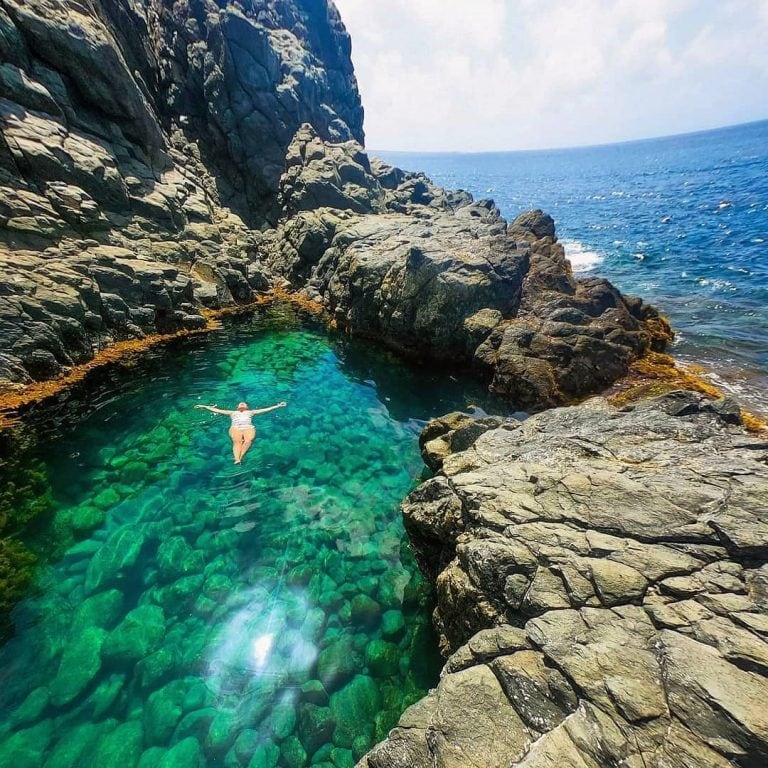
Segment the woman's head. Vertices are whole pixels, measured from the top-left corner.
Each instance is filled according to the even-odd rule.
[[[240,411],[248,410],[248,404],[244,402],[240,402],[237,407],[237,410]]]

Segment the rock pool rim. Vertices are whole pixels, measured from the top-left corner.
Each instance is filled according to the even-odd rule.
[[[177,340],[199,336],[221,329],[221,320],[230,317],[247,316],[274,306],[289,305],[303,317],[321,321],[329,330],[337,328],[337,324],[324,306],[300,293],[273,287],[270,291],[256,295],[253,301],[224,307],[214,310],[200,310],[207,323],[200,329],[185,329],[165,334],[152,334],[140,339],[132,339],[116,342],[97,352],[92,359],[74,366],[64,375],[54,379],[43,380],[15,389],[0,392],[0,432],[18,427],[28,409],[46,402],[85,381],[93,371],[134,359],[149,350]],[[675,360],[671,354],[649,351],[631,363],[626,374],[602,391],[566,401],[563,406],[576,405],[596,395],[606,395],[616,407],[627,407],[647,397],[681,389],[689,389],[716,399],[724,397],[725,393],[705,378],[704,369],[685,365]],[[758,434],[768,432],[768,419],[740,407],[743,425],[747,431]],[[381,344],[406,359],[412,358],[408,351],[385,339],[378,339],[371,337],[370,341]],[[445,367],[445,362],[433,360],[431,364]],[[366,334],[356,332],[355,336],[366,339]]]
[[[322,318],[329,327],[333,324],[322,306],[296,293],[275,289],[259,295],[251,302],[200,312],[207,322],[203,328],[181,330],[164,334],[151,334],[139,339],[129,339],[114,343],[97,352],[92,359],[74,366],[65,374],[57,378],[38,381],[19,388],[0,392],[0,431],[18,427],[25,412],[31,407],[41,404],[85,381],[93,371],[133,359],[151,349],[174,341],[203,335],[221,329],[221,319],[236,316],[246,316],[276,305],[287,304],[306,317]]]

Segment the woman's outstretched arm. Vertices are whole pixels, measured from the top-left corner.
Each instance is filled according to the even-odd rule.
[[[199,404],[196,404],[194,407],[198,409],[204,409],[217,414],[226,415],[231,415],[233,411],[220,409],[215,406],[211,406]]]
[[[266,413],[286,406],[288,404],[284,401],[272,406],[260,409],[251,410],[250,412],[252,415],[256,415]]]

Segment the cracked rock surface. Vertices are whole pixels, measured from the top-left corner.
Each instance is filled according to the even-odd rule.
[[[423,568],[435,579],[438,599],[435,620],[447,660],[438,688],[404,715],[398,727],[361,762],[360,766],[538,766],[755,767],[768,761],[768,451],[768,441],[748,435],[722,415],[726,409],[691,392],[678,392],[619,411],[601,399],[542,413],[522,423],[489,419],[475,429],[468,418],[456,414],[429,424],[422,439],[425,459],[442,470],[407,497],[402,512]]]

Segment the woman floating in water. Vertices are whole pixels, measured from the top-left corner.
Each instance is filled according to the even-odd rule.
[[[197,404],[194,408],[204,409],[216,414],[227,415],[231,417],[231,425],[229,431],[233,446],[234,463],[239,464],[254,440],[256,431],[252,423],[252,416],[265,413],[287,406],[287,402],[281,402],[276,405],[260,409],[248,409],[247,403],[241,401],[238,405],[236,410],[225,410],[212,406]]]

